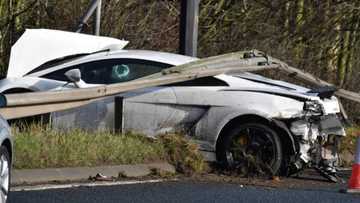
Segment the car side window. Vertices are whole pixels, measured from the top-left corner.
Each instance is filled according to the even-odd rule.
[[[167,64],[150,61],[134,59],[109,59],[107,60],[103,60],[90,62],[67,68],[53,72],[44,76],[45,78],[59,80],[64,81],[68,81],[64,75],[67,70],[78,68],[81,72],[82,78],[86,83],[93,84],[109,84],[125,82],[133,80],[149,75],[159,72],[164,69],[172,66]]]

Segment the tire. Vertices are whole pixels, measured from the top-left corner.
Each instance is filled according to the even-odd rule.
[[[11,168],[11,162],[8,150],[7,149],[5,146],[1,146],[0,149],[0,202],[7,202],[7,200],[9,196],[10,188]]]
[[[283,159],[282,148],[281,141],[278,134],[272,129],[270,127],[263,124],[253,123],[248,123],[235,127],[219,140],[219,145],[217,154],[217,158],[223,168],[231,170],[235,170],[240,174],[248,176],[250,175],[265,176],[273,176],[278,175],[280,170]]]

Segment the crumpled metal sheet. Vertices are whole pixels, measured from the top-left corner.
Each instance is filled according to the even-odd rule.
[[[90,53],[107,49],[123,49],[128,43],[128,41],[121,40],[113,38],[96,36],[63,31],[44,29],[27,29],[17,42],[12,46],[8,70],[7,77],[22,77],[30,71],[51,60],[70,55]]]

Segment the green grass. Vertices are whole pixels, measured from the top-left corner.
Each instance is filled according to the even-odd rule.
[[[182,136],[178,134],[173,135],[164,135],[160,136],[160,140],[163,144],[164,148],[166,152],[166,158],[168,162],[175,166],[176,170],[181,173],[185,174],[190,175],[201,173],[207,170],[208,166],[203,157],[198,151],[198,146]]]
[[[90,166],[129,164],[147,163],[157,161],[167,161],[173,164],[180,173],[191,174],[200,172],[205,169],[206,165],[202,157],[199,153],[196,145],[192,143],[181,135],[165,135],[159,136],[159,139],[153,139],[142,136],[129,133],[125,135],[115,134],[108,132],[103,132],[91,133],[80,130],[74,130],[67,132],[56,131],[49,128],[36,125],[32,125],[21,130],[13,130],[15,141],[15,157],[14,168],[19,169],[48,168],[67,167]]]
[[[88,166],[122,164],[129,164],[144,163],[161,160],[165,160],[165,151],[163,145],[157,140],[146,138],[142,136],[130,134],[126,135],[115,135],[108,132],[89,133],[84,131],[76,130],[68,132],[58,132],[47,128],[35,127],[33,126],[21,132],[18,131],[14,133],[15,141],[15,158],[14,167],[18,169],[33,168],[63,167]]]
[[[341,152],[346,151],[346,150],[350,152],[355,153],[356,147],[356,140],[359,135],[360,137],[360,126],[354,125],[353,126],[346,128],[346,137],[343,138],[341,144],[340,150]]]

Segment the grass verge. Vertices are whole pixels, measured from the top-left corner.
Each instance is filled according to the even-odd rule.
[[[342,165],[345,167],[349,167],[353,164],[355,152],[356,150],[356,140],[357,138],[360,134],[360,126],[354,125],[353,126],[346,128],[346,136],[343,138],[342,138],[340,146],[340,156],[342,161]]]
[[[359,135],[360,137],[360,126],[353,126],[346,128],[346,134],[347,136],[343,138],[340,150],[341,151],[347,150],[354,153],[356,149],[356,140]]]
[[[189,174],[198,173],[205,169],[206,164],[202,157],[199,153],[196,145],[192,143],[181,135],[163,135],[156,139],[152,139],[141,135],[131,134],[121,135],[108,132],[103,132],[91,133],[80,130],[74,130],[67,132],[56,131],[49,128],[36,125],[32,125],[20,131],[15,129],[13,132],[15,140],[15,157],[14,168],[19,169],[48,168],[90,166],[148,163],[156,161],[167,161],[175,166],[178,172]]]
[[[184,138],[184,136],[177,134],[173,135],[164,135],[160,136],[160,140],[162,143],[165,150],[166,160],[170,163],[175,166],[176,170],[181,173],[189,175],[198,174],[208,170],[208,166],[203,157],[199,152],[197,145]]]

